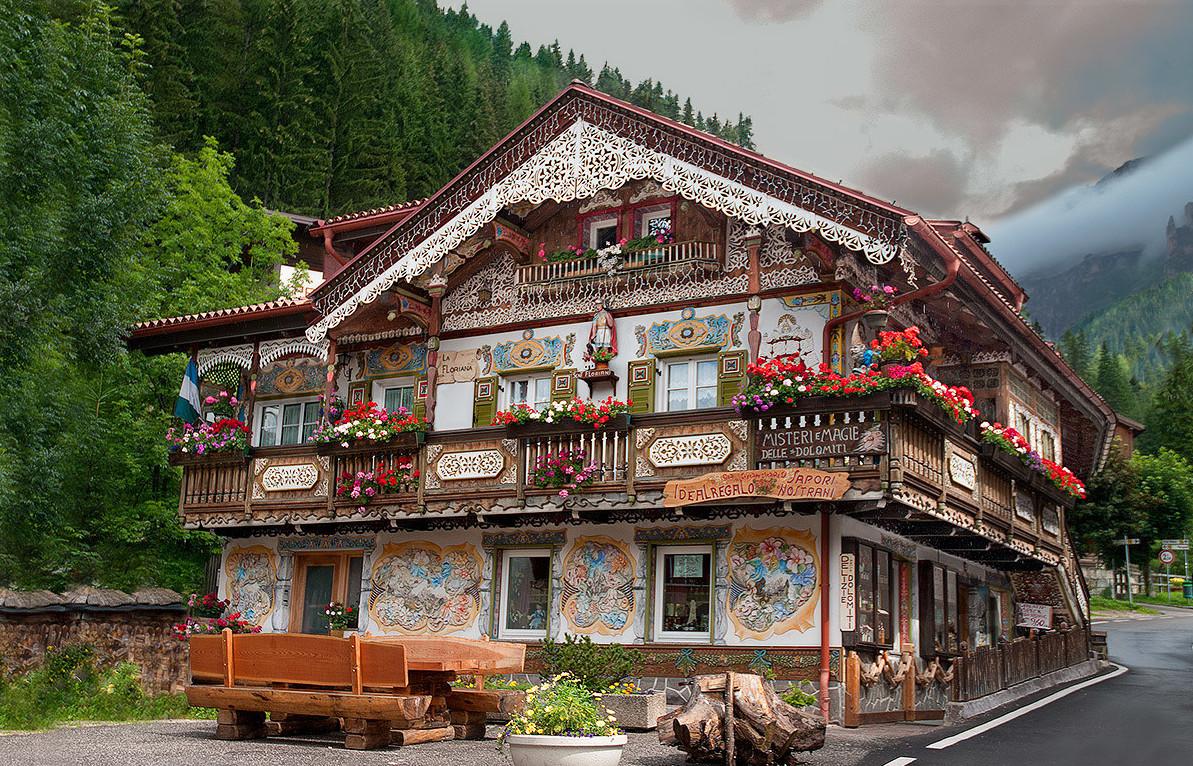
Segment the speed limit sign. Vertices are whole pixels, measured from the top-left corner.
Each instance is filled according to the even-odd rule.
[[[1159,556],[1160,562],[1166,565],[1170,565],[1174,562],[1176,557],[1173,551],[1165,549],[1160,551]]]

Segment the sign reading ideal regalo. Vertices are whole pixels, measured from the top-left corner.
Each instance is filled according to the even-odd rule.
[[[1049,605],[1026,603],[1018,603],[1017,608],[1017,615],[1016,626],[1044,630],[1050,630],[1053,625],[1053,608]]]
[[[840,604],[841,608],[840,623],[840,631],[854,631],[856,627],[856,582],[855,578],[856,564],[854,554],[841,554],[841,587]]]
[[[672,507],[746,497],[771,498],[785,501],[838,500],[849,490],[850,482],[846,472],[833,472],[807,468],[784,468],[710,473],[691,479],[668,481],[664,489],[664,507]]]

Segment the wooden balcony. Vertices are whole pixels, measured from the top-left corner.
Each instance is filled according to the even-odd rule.
[[[617,255],[595,257],[553,262],[527,264],[517,267],[516,280],[518,285],[537,285],[568,282],[618,274],[667,269],[676,267],[701,268],[718,271],[722,265],[722,249],[719,243],[702,241],[686,241],[660,245],[656,248]]]
[[[220,527],[369,520],[390,523],[473,516],[477,518],[622,509],[654,510],[663,515],[662,498],[668,482],[719,473],[763,469],[811,468],[848,474],[848,491],[834,508],[931,545],[953,545],[960,554],[989,553],[994,561],[1057,562],[1062,554],[1063,513],[1072,500],[1017,460],[980,442],[975,425],[957,426],[933,403],[905,390],[857,398],[808,398],[787,409],[746,416],[727,408],[633,416],[596,430],[575,424],[492,427],[426,434],[425,441],[330,450],[311,446],[257,449],[247,458],[190,459],[185,465],[180,509],[191,526]],[[417,490],[362,500],[335,497],[337,477],[396,463],[410,456],[421,475]],[[538,486],[533,477],[537,460],[566,450],[584,452],[584,462],[596,464],[594,479],[560,497],[558,487]],[[774,500],[751,497],[734,499],[732,506],[772,507]],[[698,505],[684,511],[700,514]]]

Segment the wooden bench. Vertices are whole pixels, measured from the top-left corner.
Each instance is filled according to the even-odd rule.
[[[400,643],[351,636],[347,638],[292,634],[233,634],[226,629],[222,634],[190,637],[191,684],[185,690],[190,705],[219,709],[217,739],[245,739],[266,737],[265,712],[307,723],[342,717],[347,749],[375,749],[391,744],[391,729],[412,729],[422,724],[431,703],[431,695],[406,693],[410,686],[406,648]]]

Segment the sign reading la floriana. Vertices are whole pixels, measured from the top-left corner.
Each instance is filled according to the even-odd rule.
[[[664,507],[672,507],[740,498],[769,498],[785,501],[839,500],[849,490],[850,483],[847,473],[839,471],[825,471],[808,468],[784,468],[710,473],[690,479],[668,481],[664,489]]]

